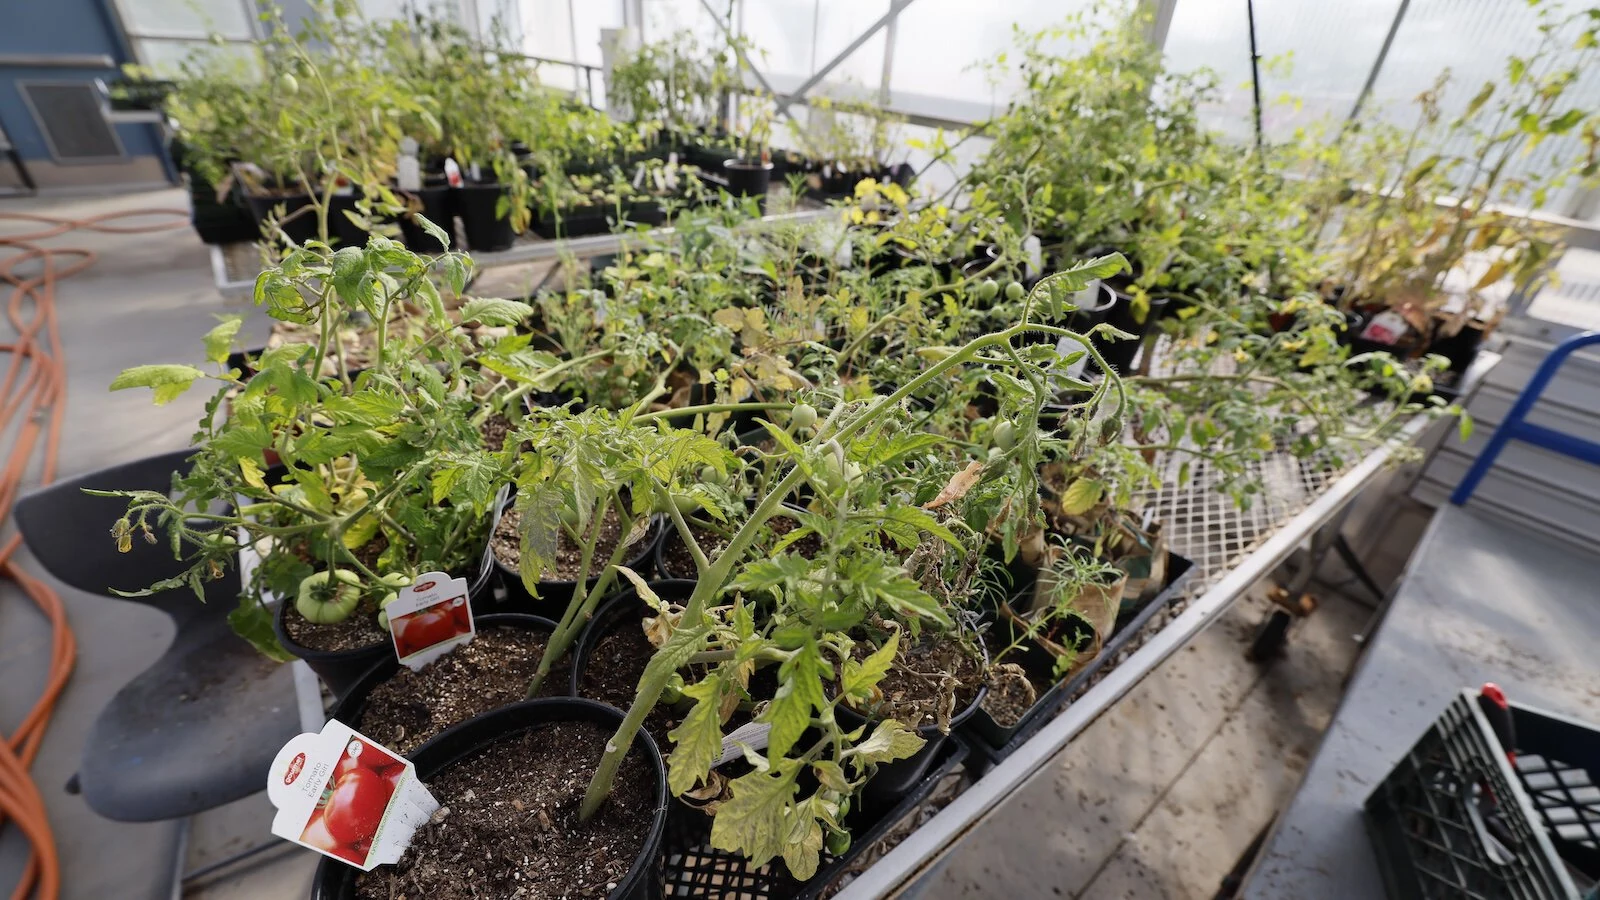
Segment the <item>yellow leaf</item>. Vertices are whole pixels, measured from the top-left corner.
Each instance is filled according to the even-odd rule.
[[[741,331],[746,321],[742,310],[733,308],[723,308],[714,312],[712,316],[714,322],[719,325],[735,332]]]
[[[1060,508],[1065,515],[1080,515],[1087,512],[1099,503],[1104,492],[1104,485],[1099,481],[1087,478],[1078,478],[1060,496]]]
[[[365,545],[376,535],[379,525],[378,517],[368,514],[363,516],[350,526],[343,534],[341,539],[344,546],[348,549],[353,551]]]
[[[1473,287],[1472,290],[1477,291],[1496,283],[1504,277],[1509,267],[1508,260],[1502,259],[1494,262]]]
[[[239,457],[237,460],[243,477],[246,483],[259,489],[266,489],[262,470],[253,460],[245,457]]]

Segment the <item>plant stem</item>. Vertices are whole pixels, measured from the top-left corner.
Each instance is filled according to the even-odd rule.
[[[614,581],[617,566],[622,563],[629,545],[623,540],[619,539],[594,585],[586,588],[588,566],[592,558],[593,541],[586,547],[583,573],[585,577],[574,584],[573,596],[561,622],[551,636],[535,674],[530,681],[527,696],[530,700],[536,696],[554,663],[565,655],[579,634],[581,624],[588,621],[599,601],[609,590]],[[621,500],[618,496],[615,500],[619,522],[625,521]],[[599,532],[602,518],[597,520],[595,534]]]
[[[791,409],[794,404],[779,402],[736,402],[730,403],[707,404],[664,409],[638,415],[634,421],[642,422],[660,419],[690,417],[695,415],[754,410]]]

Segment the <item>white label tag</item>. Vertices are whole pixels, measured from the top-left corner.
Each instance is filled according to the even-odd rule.
[[[272,834],[368,871],[378,866],[398,862],[416,831],[439,809],[439,804],[416,777],[413,764],[335,720],[328,721],[320,733],[303,733],[291,739],[280,751],[268,772],[267,793],[277,811],[271,826]]]
[[[460,645],[469,642],[475,636],[475,626],[470,607],[466,580],[438,572],[421,574],[412,585],[400,590],[396,598],[385,607],[397,656],[402,664],[415,671]]]
[[[1043,267],[1042,252],[1042,241],[1035,235],[1030,234],[1024,239],[1022,247],[1026,258],[1026,273],[1029,278],[1040,276]]]
[[[743,756],[742,744],[754,750],[764,750],[769,744],[771,724],[751,722],[741,726],[723,737],[721,755],[712,767],[715,768]]]
[[[637,189],[641,187],[646,176],[646,167],[641,162],[637,167],[632,180],[632,186]]]
[[[401,139],[396,171],[396,186],[399,190],[414,192],[422,189],[422,181],[419,162],[417,158],[418,144],[414,138],[406,137]]]
[[[444,165],[444,169],[448,186],[455,188],[459,188],[463,186],[463,181],[460,170],[459,164],[452,158],[446,158]]]
[[[1374,317],[1363,329],[1360,335],[1362,339],[1388,345],[1393,345],[1399,342],[1410,328],[1403,316],[1392,310],[1385,310]]]
[[[1064,374],[1068,377],[1074,379],[1080,379],[1089,359],[1088,344],[1074,337],[1064,335],[1059,338],[1055,349],[1058,356],[1063,359],[1074,353],[1082,353],[1078,359],[1068,365]]]

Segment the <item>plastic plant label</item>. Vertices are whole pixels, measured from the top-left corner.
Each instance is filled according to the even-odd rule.
[[[1402,339],[1410,327],[1403,316],[1392,310],[1387,310],[1375,316],[1365,327],[1360,334],[1361,339],[1387,345],[1394,345]]]
[[[268,798],[277,809],[271,828],[273,834],[369,872],[378,865],[398,862],[416,832],[439,808],[438,802],[416,777],[413,764],[335,720],[328,721],[320,733],[303,733],[291,739],[279,752],[267,775]]]
[[[444,163],[444,170],[448,186],[452,188],[461,188],[464,184],[459,165],[453,158],[447,158]]]
[[[422,181],[419,162],[417,157],[418,145],[416,140],[408,136],[401,139],[399,148],[400,154],[397,163],[396,176],[396,187],[402,191],[416,192],[422,190]]]
[[[723,737],[721,753],[718,759],[713,763],[712,769],[744,756],[742,745],[754,750],[764,750],[770,743],[771,723],[748,722]]]
[[[1030,234],[1021,242],[1026,261],[1025,266],[1027,276],[1031,278],[1040,275],[1043,269],[1042,242],[1040,238],[1035,235]]]
[[[1063,335],[1059,338],[1055,349],[1057,356],[1063,359],[1074,353],[1081,353],[1079,358],[1066,367],[1065,376],[1072,379],[1081,379],[1090,358],[1087,344],[1075,337]]]
[[[475,625],[470,607],[466,580],[438,572],[429,572],[418,576],[413,584],[399,591],[396,598],[385,607],[397,656],[402,664],[415,671],[460,645],[469,642],[475,635]]]

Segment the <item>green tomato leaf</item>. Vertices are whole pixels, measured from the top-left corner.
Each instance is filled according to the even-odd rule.
[[[241,327],[243,319],[241,315],[220,317],[220,323],[205,335],[203,340],[207,359],[220,365],[226,363],[234,339]]]
[[[434,472],[431,480],[433,501],[437,505],[447,498],[456,506],[481,511],[487,509],[504,478],[494,456],[484,451],[465,452],[441,456],[440,465]]]
[[[923,738],[895,719],[888,719],[879,723],[867,739],[844,753],[859,774],[865,767],[910,757],[921,749],[925,742]]]
[[[895,632],[879,649],[860,662],[850,659],[844,663],[841,681],[842,692],[847,699],[862,702],[870,698],[873,687],[886,675],[898,649],[899,632]]]
[[[818,814],[826,815],[819,798],[813,796],[795,807],[789,816],[789,831],[782,854],[784,861],[793,877],[802,880],[810,879],[819,868],[821,850],[823,845],[823,829],[818,820]]]
[[[114,391],[138,387],[152,387],[155,405],[164,405],[184,393],[196,379],[204,377],[205,373],[200,369],[185,365],[167,364],[137,366],[122,371],[111,383],[110,390]]]
[[[413,221],[428,235],[440,242],[441,249],[449,249],[450,239],[444,229],[419,213],[414,213],[412,217]]]
[[[680,795],[692,789],[703,779],[722,752],[722,739],[720,709],[725,682],[719,674],[683,688],[682,693],[696,702],[678,727],[667,734],[674,746],[669,758],[668,786],[673,795]]]
[[[711,844],[715,848],[744,855],[757,868],[783,853],[789,832],[786,812],[793,800],[798,762],[779,758],[767,772],[752,772],[730,782],[731,798],[721,806],[712,822]]]
[[[234,632],[247,641],[265,656],[280,662],[291,662],[295,657],[282,647],[275,635],[273,627],[273,615],[264,605],[247,594],[240,596],[239,605],[227,615],[227,619]]]
[[[827,672],[820,652],[814,640],[808,640],[788,659],[779,668],[779,686],[772,700],[757,720],[773,725],[769,735],[768,756],[774,758],[785,756],[809,726],[813,709],[821,709],[827,702],[822,689],[822,680]]]
[[[474,298],[467,301],[461,309],[461,324],[476,322],[490,326],[512,326],[522,323],[532,316],[534,311],[532,306],[524,302],[497,298]]]

